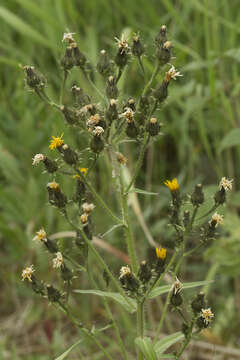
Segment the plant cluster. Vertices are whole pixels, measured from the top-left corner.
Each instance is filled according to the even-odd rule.
[[[193,336],[209,326],[214,316],[202,292],[197,293],[189,305],[183,295],[185,289],[205,285],[204,281],[200,282],[186,283],[180,281],[180,270],[184,259],[208,244],[215,239],[218,225],[222,224],[224,218],[216,212],[217,208],[225,203],[227,191],[232,189],[232,181],[222,177],[219,186],[219,190],[215,193],[213,206],[203,215],[197,218],[198,212],[204,201],[204,192],[201,184],[197,184],[190,196],[183,196],[176,178],[164,182],[171,194],[170,211],[170,223],[175,233],[175,248],[172,252],[161,246],[155,248],[153,257],[139,263],[129,213],[128,199],[130,193],[136,191],[134,186],[142,165],[146,148],[152,145],[155,137],[160,135],[161,124],[155,113],[168,97],[168,89],[171,82],[181,75],[172,64],[172,43],[167,39],[167,28],[164,24],[155,38],[155,68],[149,79],[145,69],[143,59],[145,48],[138,34],[133,34],[131,46],[125,37],[117,40],[117,50],[113,59],[105,50],[101,50],[96,69],[105,81],[105,91],[101,92],[94,83],[92,69],[86,57],[80,50],[72,32],[64,34],[63,41],[67,45],[61,61],[63,79],[59,103],[54,102],[47,94],[45,77],[32,66],[23,67],[26,83],[41,100],[61,113],[68,126],[72,127],[80,139],[88,139],[89,148],[74,148],[74,144],[66,144],[63,133],[59,136],[52,136],[49,147],[51,153],[58,153],[57,157],[38,153],[33,158],[33,166],[43,164],[45,170],[49,175],[49,181],[46,186],[50,205],[55,207],[74,231],[72,251],[64,251],[56,240],[51,239],[43,228],[36,232],[34,240],[39,241],[51,255],[53,268],[59,271],[66,291],[62,292],[56,284],[47,284],[38,278],[33,264],[22,271],[22,278],[30,283],[34,292],[42,296],[61,309],[84,335],[92,340],[109,360],[114,358],[99,340],[99,335],[111,328],[114,332],[122,358],[127,359],[134,357],[134,348],[127,348],[123,334],[116,321],[109,305],[109,298],[114,300],[132,314],[137,313],[137,323],[135,341],[138,353],[138,359],[156,359],[166,356],[165,351],[172,345],[181,341],[171,354],[167,354],[168,358],[179,359]],[[92,213],[99,209],[109,215],[110,231],[121,228],[125,236],[130,262],[121,267],[119,276],[115,275],[94,245],[92,239],[96,233]],[[70,296],[88,291],[74,288],[74,278],[79,276],[79,271],[83,274],[87,273],[93,289],[88,292],[103,296],[103,303],[110,320],[109,324],[101,328],[90,328],[72,314]],[[108,203],[94,187],[94,172],[100,157],[110,164],[112,169],[118,213],[109,207]],[[131,58],[138,62],[144,84],[140,97],[124,99],[118,88],[118,83]],[[153,339],[145,334],[148,329],[144,311],[146,302],[163,294],[167,294],[160,321]],[[102,99],[100,104],[75,83],[71,86],[72,104],[65,103],[64,96],[69,74],[73,67],[77,67],[93,88],[97,97]],[[127,160],[124,145],[128,141],[134,142],[139,149],[139,153],[131,179],[127,184],[123,175]],[[182,318],[182,327],[180,331],[158,340],[170,307]],[[95,282],[88,265],[88,252],[91,252],[103,274],[107,286],[113,287],[117,292],[106,291]],[[60,185],[62,176],[69,177],[75,189],[74,196],[70,195],[69,189],[65,189]],[[190,247],[189,240],[193,233],[199,235],[198,245]],[[187,201],[192,207],[191,211],[182,209]],[[160,82],[158,76],[161,70],[165,73]],[[166,280],[170,275],[171,283],[166,285]]]

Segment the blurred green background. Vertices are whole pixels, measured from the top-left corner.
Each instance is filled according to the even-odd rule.
[[[61,40],[65,31],[75,32],[80,49],[86,54],[91,64],[96,64],[100,50],[104,48],[114,54],[115,36],[120,37],[124,31],[130,34],[139,31],[143,42],[146,46],[146,56],[142,59],[149,75],[154,68],[154,37],[163,23],[167,25],[169,38],[174,44],[175,65],[185,76],[171,86],[169,99],[157,114],[164,125],[164,135],[155,142],[154,147],[148,150],[138,182],[138,187],[162,193],[161,198],[139,196],[143,218],[147,221],[153,237],[161,242],[168,221],[166,217],[169,195],[162,185],[165,179],[177,176],[184,191],[190,191],[195,183],[203,182],[208,200],[222,176],[234,178],[235,188],[226,208],[221,210],[225,216],[225,226],[216,243],[203,256],[198,256],[190,262],[188,277],[193,280],[216,277],[216,282],[210,290],[213,291],[211,305],[217,315],[208,340],[218,344],[239,347],[240,295],[240,226],[239,221],[240,199],[239,184],[240,166],[240,104],[239,100],[240,86],[239,76],[240,49],[239,45],[240,23],[239,0],[160,0],[131,0],[87,0],[1,0],[0,7],[0,220],[0,251],[1,261],[0,276],[1,326],[4,331],[0,334],[0,352],[3,359],[51,359],[58,355],[74,341],[75,333],[70,325],[64,325],[58,312],[43,301],[34,296],[20,280],[21,269],[28,263],[36,262],[44,279],[50,278],[47,255],[32,243],[33,233],[43,225],[50,234],[67,229],[65,223],[47,203],[45,186],[48,181],[48,174],[42,174],[41,168],[32,168],[32,157],[39,152],[48,153],[48,146],[51,135],[59,135],[63,130],[67,139],[80,141],[72,131],[65,126],[61,114],[42,103],[25,87],[22,70],[19,65],[33,65],[48,78],[48,92],[54,99],[58,98],[62,71],[59,64],[64,48]],[[144,84],[136,62],[132,61],[120,83],[122,99],[138,96]],[[110,189],[106,186],[109,173],[101,162],[98,171],[98,189],[108,197]],[[81,302],[86,319],[100,317],[97,299],[86,305],[86,299]],[[92,95],[92,91],[82,77],[73,72],[69,83],[75,80]],[[100,232],[105,230],[109,219],[96,216],[96,229]],[[109,237],[109,242],[125,251],[119,238]],[[136,237],[141,240],[142,232],[134,216]],[[112,266],[118,269],[121,264],[120,259],[112,259]],[[130,169],[134,156],[134,150],[128,154]],[[102,88],[101,79],[95,74],[96,83]],[[140,257],[144,257],[145,245],[139,251]],[[124,326],[132,326],[134,322],[125,322]],[[71,359],[79,359],[72,354]]]

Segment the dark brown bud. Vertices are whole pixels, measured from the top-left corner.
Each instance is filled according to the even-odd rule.
[[[151,136],[155,136],[159,134],[160,128],[160,124],[159,126],[157,118],[153,118],[155,117],[151,118],[146,126],[146,130],[148,131]]]
[[[166,41],[159,47],[157,47],[156,55],[159,62],[162,66],[170,62],[171,58],[171,53],[172,45],[170,41]]]
[[[183,301],[183,299],[180,293],[175,293],[177,294],[172,293],[170,300],[171,305],[175,307],[177,307],[181,306],[181,305]]]
[[[164,79],[153,91],[153,95],[156,100],[161,103],[168,97],[168,88],[169,82],[166,82]]]
[[[106,94],[109,99],[116,99],[118,96],[118,89],[116,85],[116,80],[114,76],[109,76],[107,80],[106,93]]]
[[[73,49],[73,51],[74,65],[77,66],[81,67],[79,68],[84,68],[84,66],[86,62],[86,58],[84,54],[80,51],[76,43],[74,43],[71,45]]]
[[[67,282],[71,281],[72,277],[73,279],[73,273],[64,263],[61,267],[61,276],[64,282],[65,281],[69,281]]]
[[[99,73],[103,76],[107,76],[111,74],[113,71],[113,63],[110,59],[108,55],[105,50],[101,50],[100,53],[99,60],[97,64],[97,69]]]
[[[145,260],[141,262],[138,273],[137,275],[139,280],[144,284],[148,283],[151,278],[152,274],[151,270],[148,263]]]
[[[61,110],[67,123],[70,125],[76,125],[78,122],[78,117],[76,111],[77,110],[74,110],[65,106],[61,106]]]
[[[44,76],[38,72],[37,72],[33,66],[26,66],[25,65],[24,70],[26,77],[26,82],[29,87],[34,89],[35,90],[42,90],[46,85],[46,80]]]
[[[70,46],[68,46],[65,51],[65,53],[62,59],[61,60],[61,64],[62,68],[66,71],[70,70],[75,64],[75,60],[73,54],[73,48]]]
[[[226,201],[226,189],[225,191],[224,187],[220,187],[222,188],[216,192],[214,196],[215,204],[217,205],[221,205],[225,203]]]
[[[194,206],[198,206],[202,204],[204,201],[204,194],[202,190],[202,186],[201,184],[197,184],[195,187],[193,194],[191,196],[191,201]]]
[[[137,57],[141,57],[144,52],[144,46],[143,46],[141,41],[139,35],[135,34],[133,37],[133,41],[131,51],[132,49],[132,54]]]
[[[138,129],[134,121],[130,122],[128,122],[127,125],[126,132],[127,136],[131,138],[135,138],[136,139],[138,135]]]
[[[205,308],[206,304],[205,299],[205,294],[202,292],[200,292],[193,300],[191,304],[192,309],[195,314],[201,313],[200,312],[201,310]]]
[[[49,197],[49,202],[50,204],[59,208],[61,208],[60,209],[65,207],[67,203],[67,198],[62,192],[59,186],[60,185],[55,182],[52,182],[47,184],[47,188]]]
[[[62,156],[64,161],[68,164],[71,165],[76,165],[77,161],[78,161],[78,157],[77,153],[73,150],[66,144],[63,145],[59,147],[58,148],[58,149]]]
[[[109,121],[111,125],[112,121],[117,120],[118,118],[118,116],[117,103],[115,99],[111,99],[109,105],[108,109],[106,111],[106,117]]]
[[[189,224],[190,222],[190,212],[189,210],[185,210],[184,212],[183,221],[184,226],[186,229]]]
[[[167,40],[167,30],[166,25],[162,25],[159,32],[156,36],[155,38],[155,42],[157,47],[161,48],[163,45]]]
[[[57,302],[59,301],[61,297],[61,293],[55,288],[51,285],[47,285],[47,292],[48,298],[50,302]]]
[[[43,160],[44,165],[46,170],[50,173],[54,173],[55,172],[58,170],[58,166],[56,161],[54,160],[52,160],[45,156],[45,158]]]

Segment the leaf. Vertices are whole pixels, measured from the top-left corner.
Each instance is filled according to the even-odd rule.
[[[184,334],[181,332],[177,332],[175,333],[170,335],[163,338],[158,341],[157,342],[154,347],[155,351],[157,354],[158,356],[160,353],[162,358],[162,353],[166,350],[172,345],[184,338]]]
[[[65,352],[55,359],[56,360],[61,360],[65,359],[68,354],[79,344],[84,340],[82,339],[79,340],[75,343],[67,350]]]
[[[221,143],[219,148],[219,152],[223,151],[225,149],[235,146],[240,145],[240,130],[239,128],[237,129],[233,129],[229,132],[226,134]]]
[[[140,350],[144,355],[147,360],[157,360],[157,355],[154,349],[154,347],[151,338],[147,337],[142,337],[144,338],[139,337],[135,339],[135,343]]]
[[[43,36],[31,26],[25,22],[19,17],[7,9],[1,6],[0,9],[0,17],[5,21],[12,27],[24,35],[29,37],[33,39],[37,42],[41,44],[51,48],[55,46],[49,42],[48,38]]]
[[[131,304],[131,305],[126,301],[124,297],[120,294],[112,292],[106,292],[99,290],[82,290],[78,289],[73,291],[77,293],[87,294],[91,294],[104,297],[108,297],[114,300],[123,306],[128,312],[133,313],[136,311],[136,306],[137,308],[136,301],[130,298],[128,298],[128,299]]]
[[[164,285],[159,287],[158,287],[154,289],[149,293],[148,298],[150,298],[151,299],[168,292],[171,290],[172,286],[173,285]],[[182,288],[185,289],[193,288],[201,286],[203,286],[212,282],[213,282],[212,280],[202,281],[194,282],[184,283]]]
[[[145,195],[159,195],[159,193],[157,193],[151,192],[136,188],[134,188],[128,191],[130,192],[127,193],[137,193]]]

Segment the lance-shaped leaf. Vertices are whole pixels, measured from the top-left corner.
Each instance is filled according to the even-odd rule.
[[[175,333],[170,335],[163,338],[158,341],[157,342],[154,346],[155,351],[160,358],[163,358],[163,353],[171,346],[184,338],[184,334],[181,332],[177,332]]]
[[[143,354],[144,355],[146,360],[157,360],[157,355],[154,349],[154,347],[151,338],[147,337],[139,337],[135,339],[135,343],[140,350]]]

